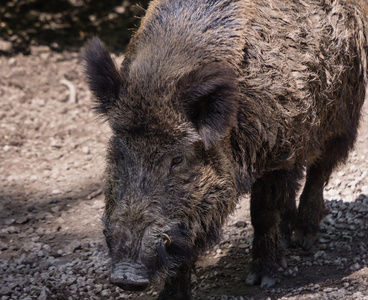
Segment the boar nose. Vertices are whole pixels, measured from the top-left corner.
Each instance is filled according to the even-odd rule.
[[[142,291],[149,287],[150,283],[147,274],[143,265],[135,263],[120,263],[115,265],[110,276],[110,282],[115,285],[125,290],[132,291]]]

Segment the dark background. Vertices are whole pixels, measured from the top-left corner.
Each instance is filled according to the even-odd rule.
[[[138,26],[148,4],[149,0],[0,0],[0,39],[8,46],[0,48],[1,54],[30,53],[30,45],[48,45],[52,50],[61,51],[65,49],[78,51],[88,38],[96,35],[101,37],[110,51],[123,51],[131,35]]]

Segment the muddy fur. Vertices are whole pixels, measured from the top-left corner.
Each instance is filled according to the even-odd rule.
[[[310,248],[318,231],[318,224],[325,214],[322,192],[333,169],[345,160],[354,143],[367,85],[367,22],[364,18],[368,11],[365,0],[322,0],[318,1],[276,0],[235,1],[225,0],[153,0],[140,27],[129,44],[125,58],[119,70],[98,39],[91,40],[84,50],[88,80],[96,98],[96,109],[109,123],[113,131],[107,155],[105,229],[113,266],[121,261],[141,265],[149,279],[166,282],[159,299],[190,299],[190,271],[198,256],[217,240],[226,217],[233,211],[239,197],[246,193],[251,193],[251,216],[255,234],[253,246],[253,263],[247,280],[248,284],[274,285],[278,266],[284,264],[283,252],[289,243],[294,229],[296,242],[305,248]],[[308,176],[297,211],[295,196],[305,168]],[[164,243],[162,236],[170,236],[170,245]]]

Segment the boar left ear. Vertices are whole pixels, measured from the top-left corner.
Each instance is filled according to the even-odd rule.
[[[106,114],[116,103],[119,99],[121,89],[123,81],[122,77],[109,53],[104,47],[101,41],[97,38],[92,38],[86,45],[83,50],[83,56],[86,63],[86,70],[85,70],[90,88],[96,98],[95,102],[96,106],[94,107],[98,113]]]
[[[182,89],[181,99],[186,113],[190,120],[196,127],[207,149],[211,148],[215,143],[225,137],[236,124],[239,101],[240,93],[239,95],[238,81],[235,71],[229,66],[219,63],[213,63],[200,68],[188,74],[179,84]]]

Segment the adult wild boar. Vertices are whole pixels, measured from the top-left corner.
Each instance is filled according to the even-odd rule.
[[[310,248],[317,233],[319,224],[325,213],[322,191],[334,167],[345,160],[355,140],[361,108],[365,98],[367,82],[367,30],[364,18],[368,14],[367,1],[349,0],[154,0],[150,4],[145,17],[128,46],[120,71],[98,39],[91,40],[85,48],[86,70],[90,86],[96,98],[96,109],[109,122],[113,133],[108,147],[105,197],[104,230],[112,261],[111,282],[126,290],[144,290],[153,282],[165,282],[160,299],[190,299],[190,272],[199,255],[216,241],[227,216],[233,211],[240,195],[251,193],[251,215],[254,232],[252,264],[246,284],[274,285],[279,264],[284,265],[283,250],[290,241],[293,230],[298,244],[305,248]],[[295,203],[296,190],[305,168],[306,181],[298,210]]]

